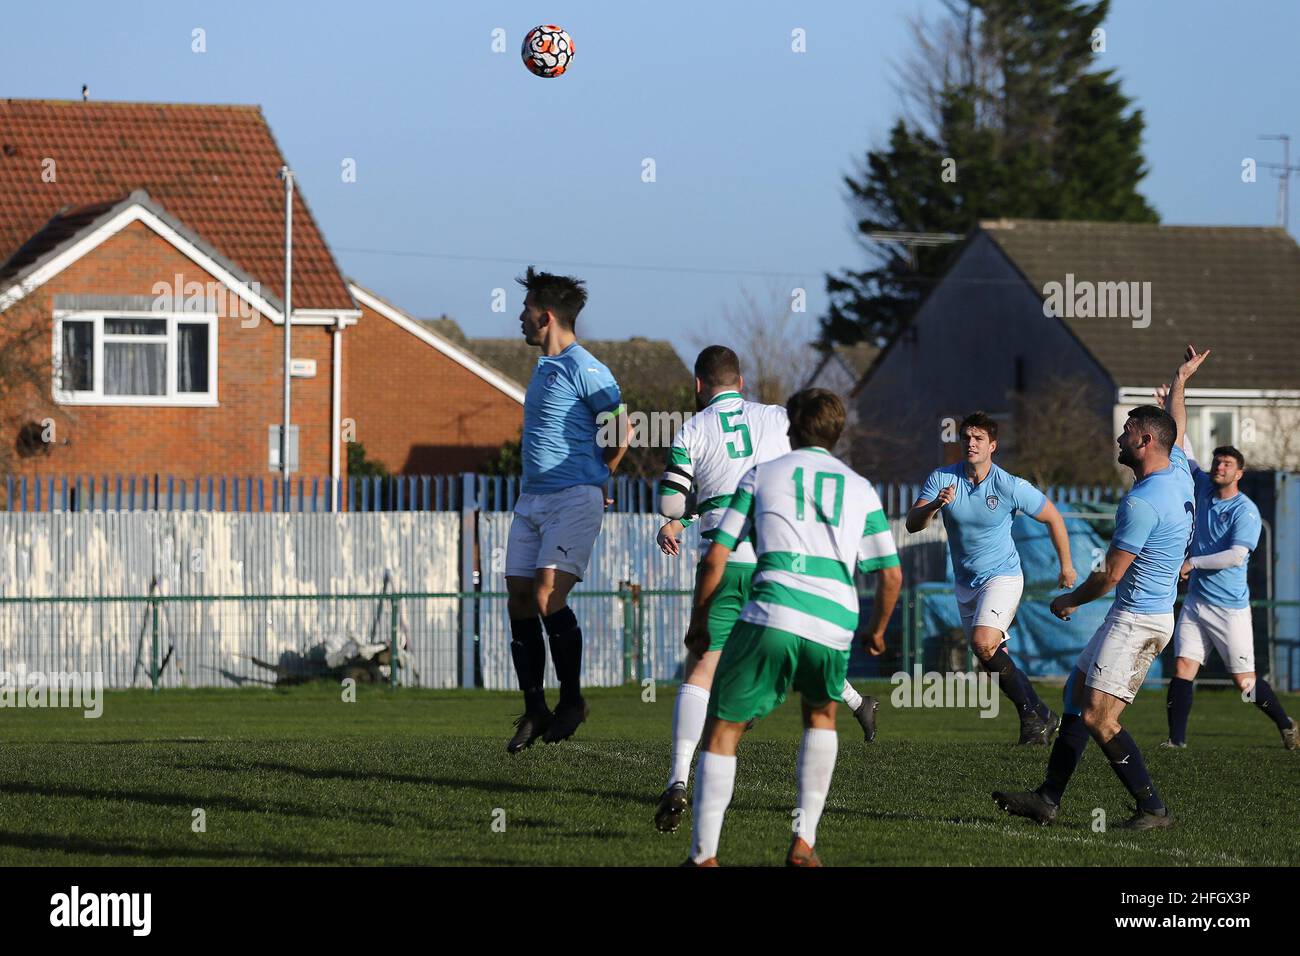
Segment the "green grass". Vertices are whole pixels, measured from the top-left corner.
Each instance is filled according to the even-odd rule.
[[[0,710],[0,864],[426,864],[673,865],[688,853],[690,818],[676,835],[652,830],[653,802],[664,785],[674,687],[659,686],[655,703],[642,703],[640,687],[589,691],[592,716],[572,741],[510,757],[504,751],[518,695],[486,692],[360,689],[357,703],[342,703],[336,687],[109,693],[100,720],[61,710]],[[841,708],[839,761],[817,844],[827,865],[1296,865],[1300,858],[1295,799],[1300,753],[1285,752],[1271,723],[1232,692],[1199,689],[1186,751],[1157,750],[1164,733],[1163,692],[1145,691],[1125,717],[1180,825],[1156,834],[1093,833],[1092,808],[1103,807],[1112,826],[1125,818],[1128,796],[1091,745],[1054,827],[1041,828],[996,812],[990,790],[1034,787],[1042,779],[1047,750],[1013,747],[1016,725],[1006,707],[997,719],[980,719],[974,710],[905,710],[890,706],[887,685],[879,685],[881,730],[876,744],[864,745],[852,717]],[[741,747],[736,793],[721,839],[724,865],[777,865],[788,845],[798,730],[798,705],[788,703],[751,732]],[[206,810],[206,833],[191,830],[193,809]],[[505,810],[505,832],[492,830],[495,808]],[[1045,700],[1059,700],[1059,689],[1042,688]],[[1293,695],[1284,704],[1300,714],[1300,701]]]

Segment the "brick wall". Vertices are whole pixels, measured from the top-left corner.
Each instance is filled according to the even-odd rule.
[[[523,417],[522,406],[495,387],[380,314],[362,304],[363,318],[344,334],[344,417],[355,421],[355,440],[363,445],[368,459],[382,462],[392,473],[433,474],[473,470],[495,455],[503,442],[519,438]]]
[[[260,316],[255,327],[244,328],[238,315],[219,317],[217,337],[217,407],[103,406],[60,406],[52,397],[52,319],[54,295],[152,295],[155,282],[172,282],[175,275],[205,284],[216,280],[141,223],[135,222],[0,315],[0,329],[22,327],[35,320],[43,328],[33,360],[41,370],[42,385],[35,393],[21,396],[0,414],[11,473],[37,475],[156,473],[190,478],[212,474],[268,476],[268,426],[281,421],[283,328]],[[330,465],[331,332],[323,326],[293,326],[293,357],[316,360],[316,377],[292,380],[292,422],[300,427],[300,475],[328,477]],[[55,422],[54,440],[47,453],[20,459],[14,450],[21,423],[48,418]]]

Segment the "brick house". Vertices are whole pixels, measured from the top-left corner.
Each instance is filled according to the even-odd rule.
[[[0,346],[34,378],[2,384],[0,469],[19,475],[150,473],[187,477],[215,474],[268,476],[269,429],[281,420],[283,325],[283,158],[258,107],[0,100]],[[340,476],[341,337],[361,316],[300,192],[294,200],[293,358],[305,366],[292,383],[292,421],[299,429],[300,474]]]
[[[1086,400],[1086,411],[1113,439],[1133,406],[1151,401],[1153,387],[1169,379],[1186,343],[1214,351],[1187,389],[1188,433],[1200,455],[1221,444],[1234,444],[1245,453],[1248,467],[1300,469],[1300,247],[1283,229],[1024,220],[981,221],[953,254],[942,277],[893,340],[877,355],[853,393],[871,448],[880,460],[871,466],[884,478],[912,480],[957,457],[957,447],[940,423],[980,407],[1003,421],[1004,451],[1015,451],[1018,399],[1032,399],[1055,381],[1068,381]]]
[[[192,479],[213,476],[272,477],[269,450],[282,414],[284,189],[278,175],[285,162],[259,107],[0,99],[0,475],[49,479],[125,475]],[[348,441],[360,442],[369,457],[397,474],[444,474],[480,468],[521,433],[523,393],[538,353],[521,340],[467,339],[453,321],[419,321],[375,293],[343,278],[300,190],[294,194],[292,414],[299,437],[298,476],[346,478]],[[689,392],[690,373],[667,342],[633,341],[585,343],[641,395],[663,385]]]

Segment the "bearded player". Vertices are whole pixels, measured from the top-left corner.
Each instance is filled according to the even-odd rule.
[[[825,389],[808,389],[791,396],[787,405],[792,452],[749,469],[738,484],[701,566],[687,644],[700,657],[710,646],[709,605],[720,586],[730,553],[743,541],[751,540],[758,560],[749,597],[718,661],[697,773],[691,854],[684,866],[716,866],[723,819],[734,789],[737,744],[747,724],[778,708],[792,688],[801,694],[804,730],[796,766],[798,790],[795,833],[786,859],[789,866],[820,866],[815,847],[818,825],[827,797],[839,747],[834,718],[846,677],[849,653],[861,612],[853,572],[879,572],[873,613],[862,643],[871,655],[883,654],[885,629],[902,585],[899,560],[880,501],[870,483],[831,455],[845,424],[844,406],[837,396]]]
[[[1135,813],[1119,828],[1137,830],[1172,827],[1173,819],[1151,779],[1138,746],[1118,720],[1143,683],[1151,663],[1167,645],[1174,632],[1174,607],[1180,570],[1191,546],[1195,519],[1195,488],[1181,441],[1186,429],[1185,384],[1211,352],[1198,353],[1190,346],[1170,389],[1168,410],[1151,404],[1131,409],[1119,439],[1119,462],[1133,470],[1135,483],[1117,509],[1115,528],[1104,571],[1094,572],[1077,590],[1054,599],[1050,608],[1058,618],[1068,621],[1077,608],[1115,590],[1113,605],[1077,661],[1064,690],[1066,713],[1048,763],[1046,781],[1031,792],[995,792],[992,797],[1001,809],[1046,825],[1056,820],[1062,798],[1091,735],[1136,803]]]
[[[1189,582],[1188,592],[1175,629],[1175,674],[1167,690],[1168,738],[1161,747],[1184,749],[1195,678],[1211,649],[1217,652],[1239,690],[1278,727],[1285,749],[1300,749],[1300,726],[1286,713],[1268,681],[1255,675],[1254,636],[1247,579],[1248,559],[1258,543],[1263,523],[1257,507],[1238,487],[1244,472],[1244,455],[1232,446],[1215,447],[1209,472],[1201,470],[1186,435],[1182,446],[1188,457],[1196,487],[1196,527],[1191,553],[1182,566],[1181,577]],[[1169,389],[1163,385],[1156,393],[1158,403],[1168,406]]]
[[[926,528],[936,513],[940,513],[948,536],[954,574],[954,590],[964,631],[984,669],[998,677],[998,687],[1015,705],[1020,722],[1019,744],[1048,744],[1061,721],[1037,696],[1028,678],[1004,649],[1024,586],[1020,560],[1011,531],[1015,514],[1024,513],[1047,526],[1060,563],[1058,587],[1071,588],[1076,582],[1065,521],[1050,500],[1032,484],[1003,470],[991,460],[998,447],[998,422],[982,412],[975,412],[962,420],[959,431],[966,461],[932,471],[907,517],[907,531],[915,533]]]
[[[694,365],[697,413],[677,433],[657,493],[658,510],[671,520],[661,528],[656,540],[665,554],[679,553],[678,537],[686,524],[687,502],[692,499],[701,524],[701,560],[705,556],[740,478],[753,466],[789,453],[788,419],[785,407],[747,402],[741,396],[745,384],[736,352],[718,344],[701,350]],[[728,557],[721,580],[708,609],[709,646],[699,655],[689,648],[673,710],[673,755],[666,788],[660,797],[655,817],[656,828],[662,832],[676,832],[688,805],[687,786],[692,762],[705,722],[714,672],[724,644],[748,598],[756,559],[751,543],[739,540]],[[846,679],[841,696],[855,714],[869,742],[874,736],[876,699],[859,695]]]
[[[522,752],[540,736],[549,744],[569,738],[588,715],[580,687],[582,631],[566,597],[583,576],[603,520],[605,484],[627,449],[627,418],[622,412],[620,389],[610,371],[575,340],[575,322],[588,297],[582,281],[529,269],[519,282],[527,290],[519,322],[526,341],[542,351],[526,392],[522,443],[523,479],[508,537],[505,571],[512,642],[511,654],[526,704],[506,749],[512,754]],[[552,662],[560,685],[559,703],[553,713],[548,709],[543,688],[547,658],[543,630],[549,638]],[[602,448],[598,441],[602,417],[612,414],[617,418],[617,442]]]

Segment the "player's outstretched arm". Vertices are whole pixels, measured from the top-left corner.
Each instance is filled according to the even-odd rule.
[[[1186,349],[1183,362],[1176,371],[1168,392],[1166,409],[1175,420],[1177,432],[1174,444],[1180,445],[1186,432],[1185,384],[1210,354],[1210,348],[1198,353],[1190,343]]]
[[[1200,470],[1188,432],[1184,428],[1181,438],[1181,446],[1188,461],[1189,466],[1193,473]],[[1155,388],[1155,397],[1157,405],[1173,415],[1170,405],[1170,393],[1171,387],[1167,382]]]
[[[880,656],[885,650],[885,632],[900,594],[903,580],[901,567],[894,565],[876,571],[876,586],[871,619],[863,636],[863,648],[872,656]]]
[[[1078,607],[1102,597],[1115,588],[1135,559],[1135,554],[1113,547],[1107,552],[1105,569],[1094,572],[1074,591],[1059,596],[1051,602],[1051,610],[1054,615],[1063,620],[1068,620]]]
[[[1068,533],[1063,517],[1050,499],[1045,499],[1044,505],[1037,514],[1033,515],[1034,519],[1048,526],[1050,536],[1058,557],[1060,570],[1058,578],[1058,588],[1073,588],[1077,580],[1077,574],[1073,566]]]

